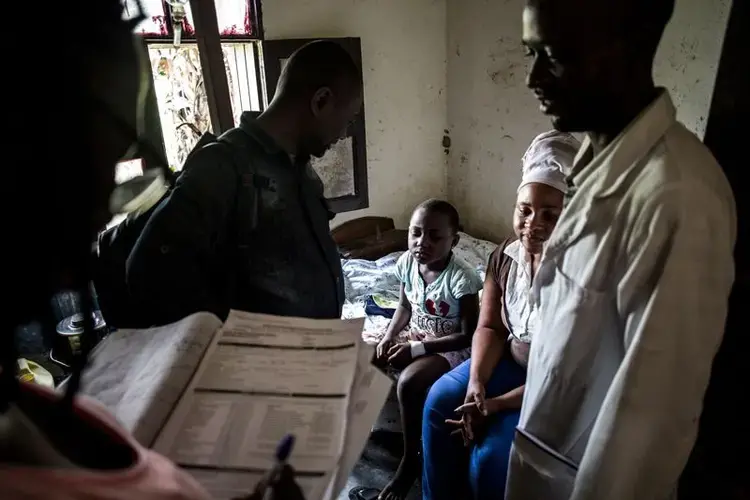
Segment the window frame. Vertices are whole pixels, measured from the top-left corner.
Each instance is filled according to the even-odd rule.
[[[219,135],[235,126],[229,88],[221,45],[224,42],[253,42],[257,44],[253,52],[257,90],[262,111],[265,106],[263,80],[259,48],[262,48],[263,30],[260,0],[248,0],[253,30],[252,35],[220,35],[215,2],[203,0],[190,0],[194,33],[190,35],[183,33],[181,44],[197,44],[213,133]],[[146,45],[171,43],[173,39],[173,30],[170,15],[170,10],[163,2],[167,35],[139,34]],[[158,110],[155,94],[149,97],[149,106],[154,106]],[[163,139],[159,137],[159,141],[163,146]]]
[[[251,42],[256,44],[253,53],[257,90],[261,112],[272,98],[281,72],[281,59],[288,58],[298,47],[315,40],[330,40],[341,44],[350,54],[362,73],[361,39],[351,37],[265,40],[260,0],[248,0],[253,30],[251,35],[220,35],[215,2],[203,0],[190,0],[194,34],[183,33],[182,44],[197,44],[213,133],[219,135],[235,127],[229,87],[222,49],[222,42]],[[326,199],[334,214],[369,208],[368,174],[366,152],[365,109],[363,104],[359,113],[346,132],[352,139],[354,194]],[[148,97],[147,105],[149,119],[147,134],[153,144],[161,147],[161,151],[166,159],[166,151],[159,116],[156,94],[152,91]],[[172,43],[173,33],[169,7],[163,2],[167,35],[139,34],[145,45]],[[148,168],[151,162],[144,157],[144,167]]]

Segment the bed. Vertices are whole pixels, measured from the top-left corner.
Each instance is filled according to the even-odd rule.
[[[389,319],[381,316],[368,316],[365,312],[365,300],[371,296],[377,296],[383,299],[397,300],[400,285],[394,274],[396,262],[406,249],[407,232],[395,229],[392,219],[377,217],[369,217],[350,221],[332,230],[332,234],[340,249],[343,257],[341,261],[345,279],[346,300],[343,312],[343,318],[354,318],[365,317],[364,337],[369,341],[368,332],[384,331],[388,324]],[[456,256],[462,259],[478,272],[483,280],[490,253],[496,248],[496,244],[461,232],[459,242],[454,251]]]

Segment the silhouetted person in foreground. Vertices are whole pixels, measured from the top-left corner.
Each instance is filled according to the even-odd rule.
[[[4,284],[8,292],[0,340],[0,497],[4,500],[207,500],[211,498],[193,478],[164,457],[142,447],[103,407],[84,397],[76,397],[86,360],[95,338],[93,321],[87,321],[81,339],[81,354],[75,358],[72,377],[63,395],[38,385],[18,381],[15,334],[19,326],[49,318],[55,292],[74,289],[81,294],[85,314],[90,320],[93,306],[90,289],[92,242],[111,217],[108,207],[114,184],[115,164],[138,139],[137,101],[146,89],[138,84],[148,80],[149,59],[131,33],[131,24],[123,21],[120,0],[97,0],[93,2],[41,2],[37,28],[47,31],[62,28],[55,40],[55,56],[46,60],[45,69],[55,76],[55,91],[64,97],[55,104],[61,125],[44,139],[44,147],[40,147],[37,134],[15,134],[13,144],[24,152],[24,161],[5,161],[5,184],[15,191],[15,198],[3,197],[2,212],[6,219]],[[21,130],[32,130],[49,104],[26,79],[17,75],[7,80],[11,93],[22,105],[8,108],[8,121]],[[293,480],[292,471],[288,467],[272,485],[275,499],[302,500],[302,493]],[[10,40],[18,40],[27,34],[25,23],[10,23],[5,30]],[[5,62],[12,67],[22,67],[28,57],[22,52],[12,50]],[[2,12],[15,20],[12,3]],[[263,492],[259,490],[248,498],[261,500]]]

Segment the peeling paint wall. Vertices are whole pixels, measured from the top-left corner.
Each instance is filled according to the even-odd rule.
[[[517,185],[520,179],[520,158],[535,135],[550,128],[549,120],[539,112],[537,102],[525,86],[526,63],[520,44],[523,0],[448,0],[448,119],[451,141],[448,168],[448,198],[456,205],[469,232],[496,240],[509,235]],[[731,0],[677,0],[676,11],[657,56],[655,76],[658,83],[671,90],[678,108],[678,118],[701,137],[704,131],[721,45]]]
[[[507,234],[511,226],[512,210],[520,174],[520,159],[533,136],[549,127],[548,121],[538,110],[538,103],[525,86],[526,62],[520,44],[523,0],[486,1],[482,0],[448,0],[448,121],[452,141],[448,171],[449,200],[455,204],[470,234],[498,240]]]
[[[345,213],[334,219],[333,224],[365,215],[391,216],[399,227],[405,227],[414,207],[426,198],[446,196],[446,174],[447,158],[442,145],[447,121],[446,74],[446,0],[265,0],[262,5],[266,39],[360,36],[363,62],[370,208],[365,210]]]

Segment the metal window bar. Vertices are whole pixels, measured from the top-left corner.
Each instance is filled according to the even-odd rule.
[[[224,42],[222,45],[227,65],[232,101],[233,112],[235,123],[238,123],[241,113],[246,110],[259,111],[263,109],[262,96],[260,92],[258,77],[259,72],[256,63],[258,44],[251,42],[230,43]]]

